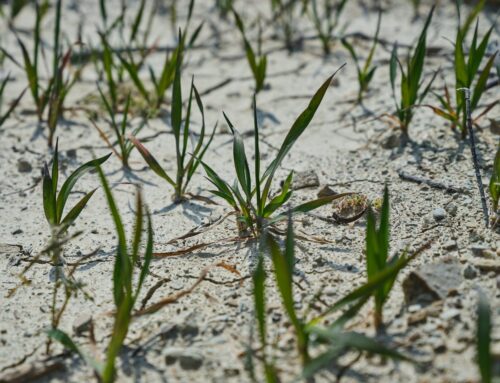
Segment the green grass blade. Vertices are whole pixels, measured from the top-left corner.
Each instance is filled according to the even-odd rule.
[[[148,165],[157,175],[164,179],[170,184],[175,187],[176,183],[173,180],[165,171],[159,164],[155,158],[137,138],[133,136],[130,136],[129,139],[137,149]]]
[[[290,274],[290,268],[285,257],[282,253],[275,239],[269,234],[266,239],[267,246],[273,262],[276,280],[283,304],[290,320],[294,327],[299,337],[300,337],[303,330],[302,325],[296,313],[293,299],[292,282],[292,274]]]
[[[237,129],[235,129],[233,125],[228,118],[224,112],[223,114],[232,132],[233,138],[233,156],[234,164],[238,180],[247,198],[247,202],[251,200],[252,193],[250,173],[249,166],[246,155],[245,150],[243,139],[241,135]]]
[[[401,270],[421,252],[416,252],[409,256],[402,256],[395,262],[389,265],[370,280],[347,295],[339,300],[327,309],[320,317],[321,318],[342,308],[349,304],[354,303],[359,299],[361,299],[371,295],[383,286],[386,282],[395,278],[399,272]],[[313,322],[317,321],[320,318],[316,318]]]
[[[67,179],[64,183],[61,189],[57,198],[56,207],[57,216],[58,221],[62,216],[63,211],[67,200],[70,194],[72,189],[76,183],[79,178],[89,171],[94,169],[106,161],[111,155],[111,152],[109,154],[100,158],[92,160],[84,164],[75,170]]]
[[[135,225],[134,234],[132,242],[132,248],[131,261],[132,265],[135,265],[138,259],[139,254],[139,250],[143,228],[143,209],[142,196],[140,192],[141,191],[137,191],[136,198],[136,207]]]
[[[265,279],[266,277],[263,264],[264,262],[263,254],[260,254],[258,261],[257,266],[253,274],[253,280],[254,286],[253,293],[254,297],[255,313],[259,330],[259,335],[262,347],[265,348],[267,343],[266,336],[266,322],[265,299]]]
[[[491,331],[492,327],[491,318],[491,311],[487,300],[484,294],[480,293],[477,315],[477,356],[480,374],[482,383],[492,383],[492,358],[490,350],[491,340]]]
[[[97,189],[95,189],[85,195],[67,214],[61,222],[61,224],[64,228],[64,230],[72,224],[80,214],[94,193]]]
[[[141,0],[140,6],[131,29],[130,42],[134,41],[135,39],[141,23],[143,16],[145,4],[145,0]]]
[[[495,61],[496,56],[498,52],[495,52],[489,59],[486,64],[474,88],[471,100],[471,109],[474,110],[477,106],[486,88],[488,78],[492,68]]]
[[[52,225],[56,224],[56,198],[53,190],[53,186],[52,179],[50,176],[49,170],[47,164],[45,164],[43,170],[42,174],[43,178],[42,184],[43,194],[43,204],[45,216],[48,222]]]
[[[153,231],[150,213],[146,209],[147,225],[147,240],[146,247],[143,259],[143,264],[140,275],[135,296],[134,301],[136,301],[146,276],[149,271],[149,267],[152,259],[153,251]]]
[[[332,80],[335,75],[343,66],[342,66],[331,76],[327,79],[317,91],[310,101],[306,109],[301,113],[292,126],[283,143],[275,159],[266,170],[263,177],[267,179],[262,195],[262,204],[265,204],[269,194],[273,177],[275,172],[296,141],[302,134],[311,122],[325,94],[329,87]]]
[[[117,255],[115,259],[115,264],[113,274],[113,293],[116,307],[119,309],[121,305],[127,297],[126,293],[127,289],[126,287],[131,279],[131,270],[132,266],[127,254],[127,245],[124,227],[114,199],[106,179],[99,165],[97,167],[101,182],[115,226],[118,239]]]
[[[257,212],[259,216],[263,215],[264,207],[262,205],[261,192],[260,171],[261,173],[260,156],[260,142],[258,122],[257,115],[256,96],[254,93],[253,100],[253,108],[254,130],[254,146],[255,148],[254,171],[256,187],[255,186],[257,206]]]
[[[0,128],[4,123],[6,121],[17,106],[23,97],[27,89],[24,89],[18,97],[12,102],[7,111],[7,112],[0,117]]]
[[[130,76],[133,82],[140,93],[146,100],[148,103],[150,102],[149,93],[146,89],[144,85],[144,84],[140,78],[138,73],[138,69],[134,63],[130,63],[124,59],[124,58],[119,55],[118,56],[119,60]]]

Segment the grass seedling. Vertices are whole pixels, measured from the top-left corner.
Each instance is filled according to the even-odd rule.
[[[238,131],[224,114],[227,123],[233,135],[233,159],[237,181],[231,186],[219,177],[216,172],[207,165],[203,163],[208,180],[217,188],[210,192],[224,199],[236,212],[238,227],[241,234],[250,231],[254,237],[259,236],[263,229],[286,216],[271,217],[277,210],[286,204],[292,194],[291,186],[292,184],[293,172],[290,173],[284,182],[281,191],[272,198],[271,190],[275,174],[281,163],[312,120],[335,74],[334,74],[325,81],[312,98],[307,107],[296,120],[290,129],[281,146],[276,157],[261,175],[259,140],[259,130],[257,120],[257,110],[255,96],[253,105],[254,117],[254,134],[255,144],[254,167],[254,178],[255,186],[253,186],[248,162],[242,137]],[[346,195],[340,194],[338,195],[325,197],[302,204],[292,209],[292,213],[307,212]]]
[[[185,51],[193,46],[201,31],[203,23],[198,26],[188,40],[187,37],[188,30],[191,20],[194,7],[194,0],[190,0],[187,19],[183,34],[179,31],[178,45],[171,55],[167,51],[160,75],[156,74],[151,66],[148,67],[150,79],[154,86],[154,99],[151,97],[146,85],[139,75],[139,71],[144,64],[145,55],[143,55],[141,61],[135,62],[129,51],[127,59],[123,55],[117,54],[120,62],[123,68],[128,74],[137,90],[150,106],[153,111],[158,109],[164,101],[166,91],[173,84],[177,62],[182,66]],[[133,31],[137,29],[141,19],[137,19]],[[135,33],[133,33],[131,39],[135,39]],[[112,75],[107,73],[108,80]]]
[[[64,71],[67,67],[72,53],[71,49],[68,49],[67,53],[61,56],[60,31],[60,24],[61,18],[62,0],[56,1],[56,18],[54,32],[54,48],[52,72],[52,76],[49,80],[46,88],[42,89],[40,85],[40,75],[38,61],[39,61],[41,38],[41,22],[47,10],[36,3],[36,17],[34,33],[34,46],[33,57],[31,58],[24,44],[21,39],[17,37],[18,42],[22,52],[24,69],[27,75],[30,91],[36,107],[36,113],[40,122],[42,121],[45,109],[48,107],[47,125],[49,129],[48,138],[48,146],[52,147],[58,120],[62,116],[64,101],[69,91],[79,76],[78,71],[72,78],[64,79]]]
[[[417,44],[412,54],[408,53],[406,65],[406,72],[397,55],[397,45],[395,45],[392,51],[390,63],[390,79],[393,96],[396,106],[396,112],[395,117],[404,136],[409,138],[409,129],[413,116],[413,107],[421,104],[429,91],[432,84],[437,74],[437,71],[433,76],[425,88],[421,89],[423,85],[422,78],[425,61],[427,31],[433,15],[434,8],[433,6],[427,18]],[[399,104],[396,95],[396,81],[398,66],[401,74],[400,97]]]
[[[359,297],[363,297],[328,327],[319,326],[319,317],[307,322],[307,312],[303,314],[296,309],[294,298],[294,285],[293,280],[295,261],[294,235],[291,216],[289,218],[284,251],[282,251],[275,238],[267,233],[263,243],[272,260],[275,279],[284,310],[294,330],[297,349],[302,365],[302,373],[299,380],[312,378],[319,369],[329,365],[348,351],[367,352],[401,360],[406,359],[403,355],[362,334],[344,330],[344,325],[357,314],[359,310],[367,301],[368,297],[403,267],[402,263],[392,266],[390,270],[386,270],[375,279],[359,288],[355,293]],[[267,336],[265,303],[266,299],[265,292],[264,252],[262,249],[258,264],[253,276],[255,311],[264,357],[262,358],[267,382],[278,382],[277,369],[269,362],[266,356]],[[326,345],[327,350],[318,356],[313,358],[313,350],[320,345]],[[352,293],[338,302],[335,309],[353,301]]]
[[[259,40],[258,44],[257,55],[255,53],[245,34],[245,28],[243,23],[240,17],[237,12],[233,8],[233,12],[235,19],[236,24],[241,33],[243,40],[245,48],[248,63],[252,72],[255,82],[255,93],[260,92],[264,87],[267,65],[267,56],[261,52],[261,47],[260,24],[259,25]]]
[[[50,337],[60,342],[67,348],[79,354],[94,370],[100,381],[104,383],[113,382],[116,378],[116,371],[115,367],[116,359],[125,341],[131,321],[133,310],[143,284],[148,272],[153,250],[153,231],[149,212],[143,206],[141,193],[137,192],[136,207],[136,219],[134,233],[131,247],[128,246],[124,226],[111,191],[102,170],[98,167],[99,174],[115,226],[118,239],[118,245],[113,274],[113,294],[115,306],[113,329],[107,349],[105,363],[100,363],[77,346],[67,334],[58,329],[52,329],[48,332]],[[139,252],[144,225],[146,220],[146,245],[142,262]],[[134,268],[141,263],[138,279],[134,278]]]
[[[50,257],[55,269],[55,279],[52,297],[51,314],[51,328],[56,329],[71,297],[82,285],[72,278],[73,271],[69,273],[65,273],[64,268],[64,260],[62,255],[63,244],[67,241],[65,234],[71,224],[75,221],[87,204],[90,199],[93,195],[96,189],[89,192],[82,197],[70,210],[66,215],[63,214],[67,201],[72,190],[79,178],[92,169],[106,161],[109,155],[88,162],[77,169],[66,179],[58,193],[57,189],[59,176],[58,144],[56,144],[52,162],[52,172],[50,173],[46,163],[43,169],[43,206],[46,219],[51,228],[51,239],[46,252]],[[61,286],[64,287],[65,301],[59,309],[56,307],[57,297]],[[47,344],[47,354],[50,349],[50,340]]]
[[[389,261],[389,249],[390,231],[389,216],[390,212],[389,197],[389,193],[386,185],[384,191],[384,195],[380,215],[380,226],[377,228],[375,215],[371,208],[368,209],[366,235],[366,262],[368,281],[371,281],[389,265],[396,259]],[[376,329],[379,330],[383,327],[383,307],[389,296],[391,290],[396,278],[389,280],[378,289],[374,294],[375,305],[374,316],[374,324]]]
[[[97,86],[102,100],[109,117],[111,127],[115,135],[116,141],[112,143],[104,131],[98,127],[97,123],[92,118],[91,120],[94,126],[99,132],[100,136],[120,160],[122,162],[122,166],[126,169],[130,169],[129,162],[129,158],[134,146],[129,137],[129,133],[127,132],[129,111],[131,99],[130,93],[127,98],[124,109],[121,122],[118,123],[116,114],[113,109],[109,101],[104,94],[99,85]],[[130,133],[134,136],[140,132],[144,126],[144,121]],[[117,146],[118,150],[114,147]]]
[[[470,47],[468,47],[468,56],[465,54],[466,50],[464,46],[468,32],[471,26],[486,2],[483,0],[477,4],[467,18],[463,25],[458,25],[456,39],[454,46],[454,65],[456,96],[456,105],[454,105],[449,90],[445,82],[443,89],[443,95],[435,94],[439,101],[441,107],[428,106],[439,116],[451,122],[453,129],[459,128],[464,139],[467,137],[466,112],[466,107],[465,96],[459,89],[469,89],[471,93],[470,106],[471,113],[475,112],[483,95],[486,90],[487,81],[495,61],[497,52],[490,56],[482,70],[480,68],[482,62],[486,55],[486,51],[493,28],[493,25],[479,42],[478,32],[479,22],[476,22],[473,38]],[[472,119],[475,124],[479,119],[490,111],[499,101],[495,101],[485,106],[484,110],[480,114]],[[460,21],[460,8],[458,0],[457,2],[457,12]]]
[[[183,120],[183,109],[181,85],[181,65],[182,59],[178,59],[176,63],[175,75],[172,90],[172,99],[171,124],[175,140],[177,169],[175,180],[161,167],[155,158],[137,138],[131,136],[131,140],[150,168],[159,176],[169,183],[174,189],[174,194],[173,199],[176,204],[182,202],[186,194],[187,187],[192,177],[197,169],[213,138],[215,131],[215,127],[207,143],[203,146],[205,138],[205,120],[203,103],[193,81],[191,85],[190,94],[185,118]],[[202,117],[202,124],[199,138],[190,156],[187,155],[189,138],[193,134],[190,130],[192,101],[193,101],[193,94]]]
[[[57,229],[57,233],[64,233],[79,215],[87,203],[94,193],[96,189],[89,192],[76,204],[71,209],[66,215],[63,214],[68,199],[72,190],[79,178],[97,166],[103,163],[109,158],[110,154],[88,162],[82,165],[73,172],[66,180],[59,191],[57,191],[58,186],[59,172],[58,144],[57,141],[52,162],[52,171],[50,172],[47,163],[43,169],[43,206],[46,219],[51,227]]]
[[[226,19],[229,12],[233,9],[233,5],[235,0],[216,0],[215,5],[215,6],[218,10],[221,18]]]
[[[302,4],[302,12],[305,12],[305,5],[304,0],[270,0],[272,15],[273,13],[273,24],[276,23],[283,34],[286,49],[290,52],[292,52],[296,49],[297,43],[295,36],[296,34],[296,17],[297,7]]]
[[[359,87],[358,94],[358,102],[362,103],[364,94],[368,89],[370,83],[375,73],[377,66],[372,66],[372,62],[378,42],[378,38],[381,24],[381,17],[382,13],[379,12],[376,30],[375,35],[373,39],[373,43],[365,62],[361,67],[360,60],[353,47],[346,39],[342,39],[342,43],[349,52],[355,62],[357,70]]]
[[[341,0],[335,3],[330,0],[326,0],[322,1],[323,8],[321,12],[318,8],[318,0],[307,0],[311,5],[311,17],[316,31],[321,42],[322,48],[325,55],[329,55],[331,51],[331,42],[334,37],[333,35],[339,24],[339,20],[347,2],[347,0]]]

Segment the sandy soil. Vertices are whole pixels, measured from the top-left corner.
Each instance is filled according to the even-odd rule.
[[[338,192],[357,191],[372,199],[380,197],[385,181],[389,185],[392,205],[392,253],[415,248],[433,238],[433,245],[401,274],[386,307],[387,336],[382,340],[418,360],[420,365],[364,357],[345,373],[344,381],[427,382],[469,382],[478,380],[474,349],[475,313],[478,290],[486,292],[496,317],[492,336],[494,353],[500,354],[499,292],[500,284],[500,236],[484,228],[469,147],[440,119],[427,110],[418,108],[410,133],[413,141],[404,147],[387,145],[396,132],[376,116],[393,111],[387,66],[391,45],[380,46],[375,57],[380,65],[363,108],[355,104],[357,84],[355,65],[338,43],[329,57],[323,57],[318,41],[306,38],[302,49],[289,55],[271,26],[264,29],[264,49],[269,52],[268,89],[259,94],[258,103],[264,161],[271,159],[294,119],[326,77],[347,61],[347,65],[336,77],[310,127],[285,160],[278,177],[284,179],[289,170],[316,172],[321,185],[295,191],[291,205],[313,198],[325,184]],[[119,381],[201,381],[248,382],[244,356],[254,318],[251,273],[256,257],[255,244],[224,244],[221,240],[237,235],[232,218],[201,235],[177,244],[181,247],[212,241],[219,243],[191,254],[154,261],[150,269],[156,274],[147,279],[143,293],[163,278],[167,281],[153,295],[151,302],[191,287],[205,267],[221,262],[235,266],[240,276],[216,267],[194,292],[157,313],[134,321],[119,361]],[[49,235],[41,203],[40,168],[52,156],[46,145],[46,132],[29,112],[34,107],[28,94],[14,115],[0,130],[0,260],[2,297],[0,301],[0,376],[44,358],[53,274],[50,264],[35,264],[26,276],[32,281],[7,300],[7,292],[19,283],[18,274],[47,243]],[[230,78],[228,84],[203,97],[209,126],[219,121],[218,132],[205,160],[228,181],[233,178],[231,138],[220,114],[223,109],[242,132],[253,130],[251,104],[253,82],[238,34],[231,21],[220,21],[211,1],[197,1],[192,25],[206,19],[197,47],[187,54],[183,78],[185,95],[192,74],[201,92]],[[304,242],[297,245],[296,306],[305,308],[319,290],[325,303],[332,303],[365,280],[364,247],[365,219],[349,225],[338,225],[311,216],[298,218],[295,229],[331,241],[326,245]],[[77,269],[76,278],[85,282],[93,301],[80,296],[72,300],[60,327],[72,335],[75,323],[92,316],[100,355],[106,345],[112,320],[105,313],[113,308],[111,276],[117,238],[102,190],[97,192],[72,229],[85,231],[64,249],[68,263],[94,251],[98,252]],[[212,205],[193,200],[174,206],[169,186],[148,170],[138,153],[133,152],[132,175],[123,171],[118,159],[113,157],[104,166],[126,225],[131,231],[134,214],[134,183],[141,184],[154,221],[156,252],[177,249],[163,244],[200,225],[211,223],[230,211],[223,203]],[[83,111],[68,111],[58,130],[64,176],[85,161],[109,152]],[[441,283],[452,283],[452,291],[430,309],[418,304],[405,304],[401,282],[421,265],[456,265],[456,278]],[[455,16],[453,3],[442,1],[429,30],[428,43],[434,53],[427,58],[426,77],[439,67],[450,86],[453,82],[453,56],[451,42],[455,33]],[[286,382],[300,371],[291,331],[274,288],[268,288],[269,327],[276,344],[273,354]],[[413,20],[410,1],[387,1],[380,38],[403,45],[414,43],[424,20]],[[62,29],[70,41],[75,40],[77,23],[84,19],[83,40],[97,42],[98,7],[95,1],[66,2]],[[140,137],[156,136],[147,146],[164,163],[174,165],[173,139],[166,116],[150,120]],[[375,9],[361,6],[365,1],[351,1],[343,17],[347,33],[373,34],[377,15]],[[477,137],[485,183],[489,179],[499,132],[491,129],[489,119],[483,118]],[[92,371],[76,356],[63,357],[65,368],[48,375],[45,380],[79,382],[92,379]],[[82,105],[89,94],[96,94],[94,69],[90,64],[69,96],[67,106]],[[174,38],[168,15],[157,14],[151,32],[161,45],[173,46]],[[12,99],[27,85],[25,74],[7,60],[2,73],[11,72],[14,79],[8,86],[8,100]],[[459,191],[452,193],[403,180],[400,171],[453,186]],[[247,21],[269,8],[264,0],[248,6],[235,2]],[[2,25],[2,46],[20,58],[20,53],[13,34]],[[369,306],[351,327],[373,335]],[[96,174],[88,174],[76,185],[79,193],[100,186]],[[200,172],[194,178],[189,191],[207,196],[208,183]],[[33,12],[27,8],[16,21],[18,28],[29,29],[33,24]],[[315,35],[310,23],[305,18],[297,24],[304,37]],[[485,30],[496,15],[491,10],[481,15],[481,30]],[[336,368],[319,373],[317,381],[335,381]],[[482,99],[486,104],[498,97],[498,87],[493,87]],[[164,54],[151,55],[150,65],[160,66]],[[49,46],[52,21],[49,16],[44,29]],[[325,218],[331,216],[331,205],[314,213]],[[499,41],[499,27],[493,32],[491,50]],[[84,347],[89,347],[88,336],[74,337]],[[179,20],[184,21],[186,2],[179,5]],[[19,172],[21,161],[31,164],[29,171]],[[356,46],[369,48],[369,42],[359,39]],[[487,117],[500,118],[498,106]],[[348,355],[338,363],[347,364],[354,356]],[[248,151],[252,151],[252,138],[247,138]],[[431,95],[427,102],[438,104]]]

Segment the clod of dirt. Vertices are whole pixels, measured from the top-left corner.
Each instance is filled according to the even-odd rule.
[[[419,303],[423,306],[439,300],[444,300],[450,292],[456,289],[462,282],[462,274],[458,263],[435,263],[424,265],[410,273],[407,278],[403,281],[403,290],[406,304],[414,304]]]
[[[385,135],[382,139],[380,144],[383,149],[388,149],[386,150],[394,149],[400,147],[403,143],[402,135],[398,132],[389,132],[391,133]]]
[[[476,269],[476,268],[471,265],[467,265],[464,270],[463,274],[465,279],[473,279],[477,277],[478,273]]]
[[[292,186],[293,190],[297,190],[305,188],[316,187],[320,185],[318,176],[315,171],[311,170],[306,170],[308,171],[298,172],[294,174]]]
[[[17,164],[17,168],[20,173],[28,173],[32,171],[32,167],[30,163],[28,161],[21,159],[20,159]]]

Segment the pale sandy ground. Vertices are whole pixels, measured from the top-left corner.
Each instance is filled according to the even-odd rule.
[[[474,314],[478,289],[488,294],[494,314],[493,349],[500,355],[499,299],[500,237],[483,227],[479,200],[468,148],[453,134],[448,125],[424,109],[418,109],[410,134],[416,143],[405,148],[383,149],[379,143],[391,133],[386,122],[374,120],[353,102],[357,87],[355,65],[338,43],[330,57],[322,57],[318,41],[305,40],[303,49],[289,56],[279,41],[269,39],[275,31],[269,27],[264,30],[264,49],[269,51],[268,89],[258,95],[263,157],[269,161],[293,121],[317,87],[345,61],[349,65],[336,77],[311,125],[286,160],[277,178],[283,179],[289,170],[315,170],[322,186],[330,183],[335,191],[358,191],[372,198],[380,197],[385,181],[390,186],[392,207],[392,252],[415,247],[434,237],[436,242],[401,275],[385,310],[389,336],[384,340],[424,364],[419,366],[364,357],[347,372],[344,381],[403,382],[469,382],[479,380],[474,358]],[[249,381],[242,354],[247,346],[253,318],[252,282],[249,278],[257,253],[254,245],[221,244],[187,255],[154,261],[151,270],[168,281],[156,293],[151,302],[191,286],[205,267],[221,261],[234,266],[241,273],[242,279],[222,269],[214,269],[198,289],[175,304],[133,323],[119,362],[119,381],[218,381]],[[23,246],[23,255],[2,250],[0,258],[2,296],[0,300],[0,377],[13,371],[12,367],[43,359],[52,283],[51,266],[37,263],[26,276],[33,282],[7,300],[6,293],[18,283],[18,272],[47,244],[49,234],[41,204],[41,185],[37,184],[43,162],[51,159],[43,132],[38,131],[35,118],[21,111],[34,108],[27,94],[20,107],[0,131],[0,243]],[[219,20],[211,1],[197,1],[193,25],[206,18],[207,22],[198,42],[203,46],[189,52],[183,78],[185,95],[192,74],[201,92],[230,77],[232,82],[204,97],[209,127],[221,120],[223,109],[243,133],[252,129],[251,99],[253,82],[242,49],[240,38],[232,23]],[[299,230],[332,241],[327,246],[302,241],[297,247],[296,302],[304,309],[317,291],[323,288],[323,300],[330,304],[366,279],[363,255],[365,224],[363,219],[352,225],[335,225],[310,217],[295,226]],[[103,314],[113,308],[111,279],[116,238],[103,193],[99,190],[71,230],[84,230],[84,234],[67,245],[64,256],[71,262],[95,250],[99,252],[77,270],[76,278],[85,282],[93,302],[80,296],[72,301],[60,326],[69,333],[79,316],[93,315],[99,347],[104,350],[112,321]],[[117,158],[111,158],[104,167],[127,227],[131,230],[134,214],[134,188],[130,182],[143,184],[145,198],[153,214],[156,251],[174,250],[161,244],[226,213],[229,208],[193,201],[173,206],[168,185],[146,169],[139,155],[133,152],[133,176],[124,173]],[[441,309],[423,323],[408,325],[408,318],[421,308],[404,304],[401,282],[417,265],[443,261],[459,265],[461,283],[455,286],[457,292],[445,298]],[[89,159],[109,152],[83,112],[68,113],[58,131],[64,175]],[[428,35],[429,46],[443,49],[427,60],[426,75],[441,66],[450,86],[453,81],[451,43],[446,39],[454,39],[456,21],[452,2],[441,1]],[[277,344],[273,352],[287,382],[300,371],[288,324],[273,286],[269,281],[268,307],[270,331]],[[409,1],[388,1],[380,38],[405,44],[413,43],[421,29],[422,20],[413,21]],[[393,110],[387,68],[390,46],[379,48],[375,57],[380,66],[366,100],[366,109],[376,116]],[[80,11],[64,6],[63,30],[70,41],[76,39],[75,27],[83,16],[85,39],[96,41],[96,26],[99,22],[97,1],[74,2]],[[151,119],[140,136],[159,135],[147,145],[170,170],[174,163],[173,138],[169,132],[167,120]],[[222,124],[205,159],[227,180],[232,180],[231,141]],[[342,18],[347,31],[373,35],[377,13],[352,0]],[[478,136],[483,175],[488,180],[498,137],[490,131],[489,119],[482,120]],[[92,379],[92,371],[77,358],[65,358],[67,370],[47,376],[47,381],[84,381]],[[400,180],[396,171],[401,170],[466,189],[466,193],[452,194]],[[88,65],[81,81],[70,93],[67,105],[74,105],[96,90],[94,68]],[[236,236],[234,220],[227,220],[223,225],[181,244],[186,246]],[[477,271],[470,280],[461,276],[467,266],[484,262],[483,255],[475,256],[471,250],[479,245],[491,250],[493,271]],[[162,45],[174,45],[168,14],[156,16],[152,35]],[[27,85],[25,75],[7,61],[3,73],[11,72],[15,80],[8,85],[8,101]],[[166,364],[166,355],[179,350],[203,361],[192,371],[177,363]],[[245,6],[241,0],[235,2],[247,20],[268,9],[267,1]],[[1,45],[20,58],[19,49],[4,24]],[[353,327],[372,335],[369,305]],[[200,172],[194,177],[190,190],[207,196],[208,183]],[[89,173],[76,185],[77,192],[100,186],[97,177]],[[296,191],[291,205],[315,196],[320,187]],[[34,14],[27,9],[15,23],[19,28],[31,28]],[[494,9],[480,16],[482,31],[496,18]],[[336,368],[318,374],[318,381],[335,381]],[[437,208],[446,208],[446,219],[435,223],[432,212]],[[34,169],[29,173],[18,172],[19,160],[28,161]],[[498,98],[498,86],[484,95],[483,104]],[[299,26],[305,37],[315,33],[304,19]],[[154,54],[149,63],[160,65],[164,55]],[[187,1],[181,1],[179,20],[184,20]],[[149,277],[143,292],[159,281],[157,277]],[[498,28],[492,34],[491,50],[499,40]],[[47,20],[45,36],[51,41],[51,20]],[[330,215],[331,206],[316,212],[324,217]],[[81,344],[88,347],[88,338],[74,337]],[[66,156],[69,149],[76,149],[76,159]],[[498,106],[487,117],[499,118]],[[458,247],[447,251],[450,240],[456,242]],[[252,151],[252,138],[248,137],[247,150]],[[358,45],[368,47],[368,43],[360,40]],[[431,95],[427,102],[438,104]],[[338,362],[348,363],[352,356]]]

